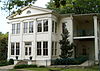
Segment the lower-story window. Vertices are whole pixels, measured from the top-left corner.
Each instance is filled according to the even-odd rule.
[[[16,43],[16,55],[20,55],[20,43]]]
[[[14,55],[15,44],[13,43],[11,43],[11,55]]]
[[[44,41],[42,42],[37,42],[37,55],[42,55],[47,56],[48,54],[48,41]]]
[[[32,49],[31,51],[32,42],[25,42],[25,55],[31,55],[31,53]]]
[[[37,42],[37,55],[41,55],[41,42]]]
[[[12,42],[11,45],[11,55],[16,55],[14,54],[19,55],[20,55],[20,43],[18,42],[16,43]]]
[[[49,42],[45,41],[43,43],[43,55],[48,55],[48,43]]]

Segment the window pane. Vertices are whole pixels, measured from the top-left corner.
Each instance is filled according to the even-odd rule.
[[[31,55],[31,47],[29,47],[29,55]]]
[[[54,21],[52,21],[52,32],[54,32]]]
[[[43,31],[46,32],[48,31],[48,20],[43,20]]]
[[[14,51],[15,45],[14,43],[11,43],[11,55],[14,55]]]
[[[17,23],[16,34],[19,34],[20,32],[20,23]]]
[[[25,42],[25,45],[32,45],[32,43],[30,42]]]
[[[12,24],[12,34],[15,34],[15,24]]]
[[[48,43],[49,42],[45,41],[43,43],[43,55],[48,55]]]
[[[28,22],[24,22],[24,33],[27,33],[28,26]]]
[[[55,55],[57,55],[57,42],[55,42]]]
[[[16,55],[20,55],[20,43],[16,43]]]
[[[57,22],[55,22],[55,33],[57,33]]]
[[[52,42],[52,55],[54,55],[54,42]]]
[[[37,55],[41,55],[41,42],[37,42]]]
[[[37,21],[37,32],[42,32],[42,21]]]
[[[29,23],[29,33],[33,33],[33,21],[32,21],[30,22]]]
[[[28,49],[29,48],[25,47],[25,55],[28,55]]]

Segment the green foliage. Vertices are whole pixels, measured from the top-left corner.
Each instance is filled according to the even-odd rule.
[[[12,59],[9,60],[9,65],[10,65],[14,64],[14,60]]]
[[[5,66],[14,64],[14,60],[12,59],[8,60],[10,61],[4,60],[0,61],[0,66]]]
[[[60,46],[61,52],[61,53],[60,57],[63,58],[67,58],[72,56],[73,50],[72,52],[73,46],[74,45],[70,43],[68,39],[69,35],[68,36],[69,33],[67,29],[68,28],[65,28],[67,26],[64,26],[64,32],[61,34],[62,38],[62,40],[60,40],[59,45],[60,43],[61,48]]]
[[[6,1],[0,1],[3,3],[3,7],[1,7],[3,11],[4,10],[8,10],[10,13],[10,15],[12,11],[14,14],[14,10],[16,10],[17,9],[18,10],[18,14],[19,14],[19,10],[18,9],[24,7],[28,5],[35,4],[33,3],[37,0],[6,0],[8,1],[4,0]]]
[[[17,69],[26,68],[36,68],[37,66],[38,65],[33,65],[23,64],[21,65],[17,65],[13,68]]]
[[[62,58],[54,60],[53,61],[53,65],[78,65],[82,63],[87,60],[87,57],[79,57],[77,58],[63,58],[62,60]]]
[[[8,33],[5,34],[1,33],[0,34],[0,60],[6,60],[7,58],[7,52],[8,40]]]
[[[90,13],[100,13],[100,0],[94,0],[96,1],[92,0],[54,0],[52,1],[47,4],[47,8],[51,9],[57,12],[62,14],[71,13],[79,14]],[[63,1],[65,2],[62,2]]]

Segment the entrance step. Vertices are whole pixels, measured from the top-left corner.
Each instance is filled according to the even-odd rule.
[[[94,61],[90,60],[88,60],[86,61],[79,66],[90,66],[94,65]]]
[[[28,61],[24,60],[22,60],[18,61],[18,63],[16,65],[28,64]]]

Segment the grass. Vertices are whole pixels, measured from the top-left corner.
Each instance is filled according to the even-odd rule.
[[[98,69],[99,71],[98,66],[94,66],[89,68],[83,68],[85,69],[81,68],[74,68],[70,69],[64,68],[22,68],[26,71],[28,70],[33,71],[47,71],[51,70],[49,69],[54,70],[67,71],[98,71]],[[9,70],[12,71],[16,71],[16,69],[11,69],[13,70]]]

